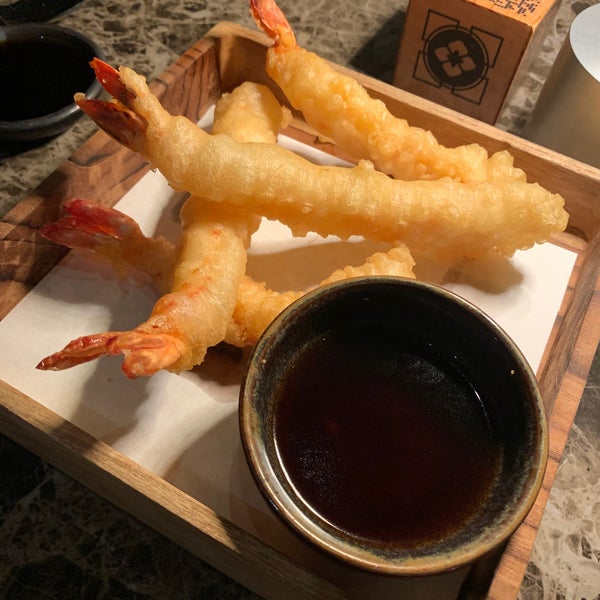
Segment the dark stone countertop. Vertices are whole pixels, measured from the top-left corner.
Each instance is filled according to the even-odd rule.
[[[0,435],[0,597],[11,598],[252,598],[253,594],[112,505],[13,442]],[[596,357],[535,544],[520,596],[521,600],[600,598],[600,359]],[[109,62],[129,65],[150,78],[160,72],[219,21],[227,20],[253,27],[246,1],[138,0],[126,3],[119,0],[85,0],[53,21],[89,34],[105,51]],[[407,1],[367,0],[354,9],[344,0],[315,2],[280,0],[297,34],[299,43],[332,60],[390,82]],[[83,118],[68,132],[43,146],[0,161],[0,210],[3,214],[21,200],[95,131],[90,121]],[[594,1],[563,0],[540,55],[501,115],[497,127],[518,134],[525,122],[574,16]],[[0,0],[0,7],[12,1]]]

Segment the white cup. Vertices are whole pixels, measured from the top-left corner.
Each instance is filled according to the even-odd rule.
[[[600,3],[591,6],[580,13],[573,21],[569,32],[544,85],[530,119],[524,129],[523,136],[539,144],[581,161],[600,168]]]

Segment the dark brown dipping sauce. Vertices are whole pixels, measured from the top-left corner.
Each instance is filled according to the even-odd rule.
[[[74,42],[70,43],[53,38],[42,38],[28,41],[12,40],[0,43],[0,120],[9,121],[34,118],[55,112],[72,103],[74,93],[78,91],[85,92],[93,81],[93,72],[88,63],[94,56],[80,56],[83,48]]]
[[[457,369],[440,361],[433,352],[415,351],[408,346],[399,348],[396,340],[342,338],[332,334],[304,350],[279,386],[275,428],[276,445],[287,475],[306,504],[337,529],[375,544],[400,544],[408,548],[444,537],[477,515],[498,474],[502,458],[500,446],[479,396]]]

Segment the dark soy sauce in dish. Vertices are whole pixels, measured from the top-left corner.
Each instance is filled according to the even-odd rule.
[[[502,457],[500,446],[479,396],[457,369],[443,362],[431,351],[416,350],[408,345],[399,348],[397,339],[387,341],[364,334],[360,340],[354,331],[352,338],[332,333],[306,347],[290,367],[277,390],[278,399],[274,422],[276,444],[284,470],[304,503],[331,525],[349,535],[382,545],[397,544],[408,548],[445,538],[478,514],[499,472]]]
[[[73,96],[75,92],[87,90],[94,80],[93,72],[87,62],[93,58],[92,54],[80,56],[82,49],[75,43],[53,38],[40,37],[36,39],[26,40],[10,40],[0,43],[0,120],[7,121],[23,120],[40,117],[57,111],[73,103]]]

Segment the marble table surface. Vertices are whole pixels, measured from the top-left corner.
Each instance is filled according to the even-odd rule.
[[[252,593],[124,513],[2,435],[0,440],[0,596],[9,598],[253,598]],[[556,599],[600,599],[600,359],[597,355],[561,463],[520,591],[521,600]],[[127,64],[150,78],[159,73],[219,21],[227,20],[253,27],[246,0],[136,0],[85,0],[52,20],[87,33],[103,48],[110,63]],[[345,0],[281,0],[280,4],[289,17],[301,44],[330,59],[390,83],[407,4],[407,0],[363,0],[360,7]],[[21,200],[96,130],[88,119],[81,119],[70,131],[40,147],[0,159],[0,216]],[[541,52],[497,121],[497,127],[519,134],[536,100],[538,94],[575,15],[594,2],[590,0],[563,0]],[[0,5],[10,4],[13,0],[0,0]]]

